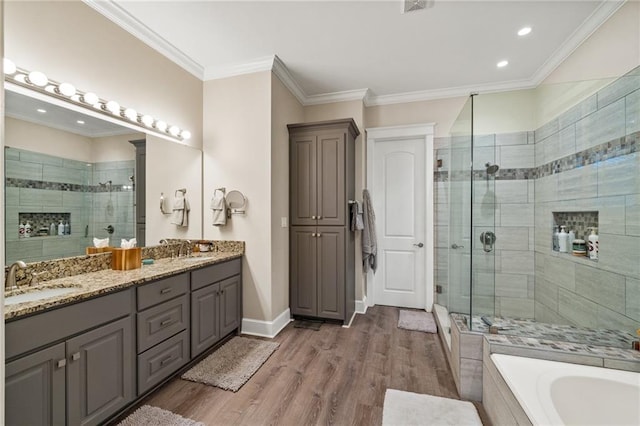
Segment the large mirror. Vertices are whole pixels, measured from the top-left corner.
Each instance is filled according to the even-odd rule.
[[[145,189],[136,183],[136,146],[129,141],[144,141],[145,135],[128,128],[20,93],[5,90],[5,264],[20,260],[31,262],[84,254],[87,246],[93,246],[93,238],[110,238],[110,245],[119,245],[120,239],[136,237],[136,202],[136,193]]]

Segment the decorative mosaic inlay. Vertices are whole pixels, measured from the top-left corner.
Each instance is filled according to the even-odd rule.
[[[109,192],[109,189],[107,185],[86,185],[45,181],[25,179],[15,178],[5,178],[5,186],[9,187],[50,190],[91,193],[98,193]],[[133,192],[132,185],[113,184],[111,186],[111,192]]]
[[[498,335],[552,341],[557,345],[563,345],[559,342],[572,343],[593,346],[601,346],[613,348],[629,349],[635,338],[632,334],[618,330],[594,329],[569,325],[560,325],[536,322],[530,319],[515,319],[502,317],[486,316],[499,330]],[[472,331],[489,334],[489,327],[479,316],[473,316]],[[467,315],[452,313],[451,318],[455,320],[461,330],[469,331]]]

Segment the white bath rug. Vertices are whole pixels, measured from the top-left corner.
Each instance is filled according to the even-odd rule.
[[[382,426],[389,426],[432,425],[437,426],[483,426],[480,418],[473,404],[469,402],[391,389],[387,389],[385,394]]]
[[[399,328],[416,331],[420,331],[428,333],[437,333],[437,327],[434,319],[432,313],[423,311],[405,310],[400,310],[399,316],[398,327]]]
[[[144,405],[138,409],[122,421],[118,426],[156,426],[160,425],[183,426],[204,426],[204,424],[168,411],[160,408],[147,405]]]

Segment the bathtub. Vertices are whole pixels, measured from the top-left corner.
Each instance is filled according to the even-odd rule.
[[[533,425],[640,425],[640,373],[529,358],[498,354],[490,354],[492,361]]]

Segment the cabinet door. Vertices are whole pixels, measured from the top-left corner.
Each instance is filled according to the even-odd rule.
[[[65,425],[65,362],[65,344],[61,343],[54,346],[16,360],[6,364],[5,395],[5,425]]]
[[[317,158],[316,137],[307,135],[297,135],[292,137],[291,142],[290,174],[291,202],[291,225],[315,225],[316,221],[315,217],[318,215],[317,196]]]
[[[220,282],[220,335],[225,336],[232,331],[240,326],[240,315],[241,279],[240,275],[237,275]]]
[[[191,357],[193,358],[207,349],[220,340],[219,307],[219,298],[220,284],[216,283],[192,292],[191,297],[191,324],[192,328],[191,341]]]
[[[68,423],[72,425],[92,425],[100,423],[133,400],[133,366],[134,360],[132,336],[132,317],[126,317],[76,337],[67,341],[67,390]]]
[[[343,133],[319,134],[317,141],[317,154],[318,158],[317,163],[317,203],[316,216],[318,225],[327,225],[340,226],[345,225],[345,212],[346,208],[345,187],[345,136]]]
[[[297,315],[315,316],[317,314],[316,279],[316,255],[317,251],[316,242],[317,238],[315,237],[316,227],[292,227],[290,233],[291,238],[290,251],[291,255],[290,288],[290,308],[292,314]]]
[[[317,227],[318,232],[316,237],[318,250],[317,259],[317,277],[318,317],[345,320],[344,308],[345,304],[345,229],[342,227]]]

